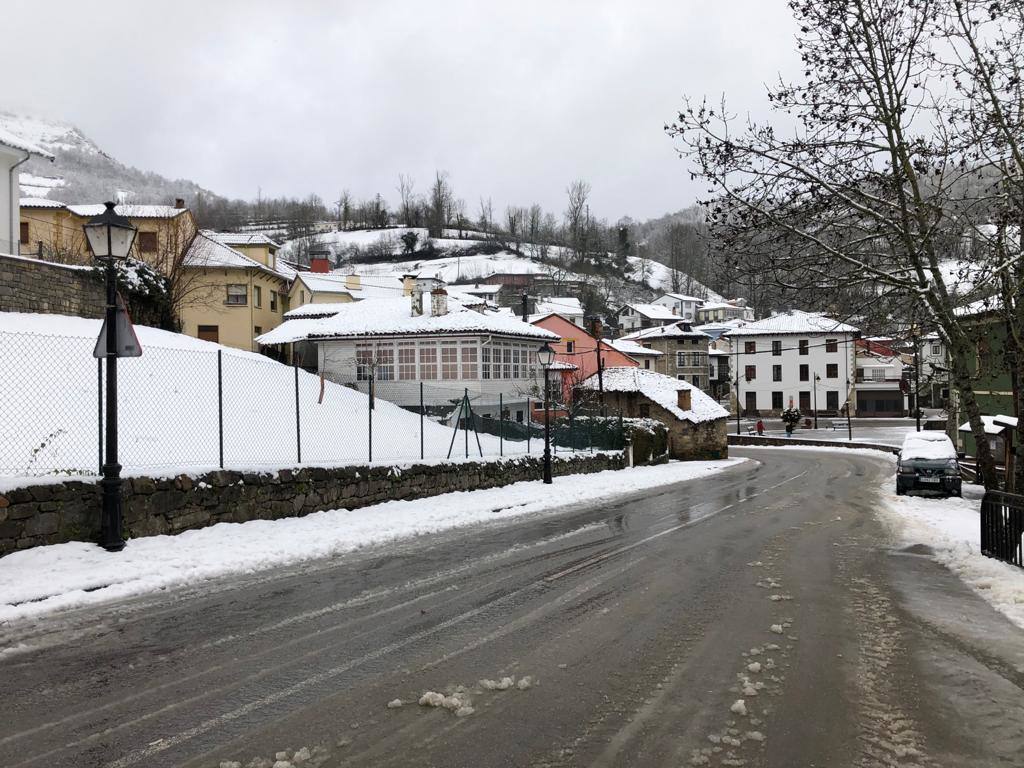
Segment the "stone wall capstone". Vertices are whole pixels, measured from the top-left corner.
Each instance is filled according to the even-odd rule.
[[[338,508],[354,509],[391,500],[423,498],[449,492],[491,488],[541,477],[542,459],[532,455],[497,461],[387,467],[306,468],[266,473],[220,470],[197,477],[182,475],[171,478],[125,478],[123,496],[126,535],[130,537],[177,533],[218,523],[303,516],[313,512]],[[71,481],[31,485],[0,493],[0,557],[18,549],[77,540],[96,541],[99,533],[100,487],[97,481]],[[618,452],[557,457],[552,468],[555,476],[625,468],[625,456]]]
[[[28,312],[58,314],[95,318],[102,317],[105,304],[104,285],[92,269],[62,265],[30,258],[0,254],[0,312]]]

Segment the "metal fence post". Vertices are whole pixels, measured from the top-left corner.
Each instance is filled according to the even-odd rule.
[[[532,409],[531,398],[528,396],[526,406],[526,415],[527,437],[527,454],[530,454],[530,447],[532,431]]]
[[[468,450],[469,412],[468,388],[464,388],[464,399],[466,411],[464,415],[465,441],[465,458],[468,458]]]
[[[372,370],[371,371],[368,388],[369,397],[368,398],[368,463],[372,463],[373,459],[372,439],[373,433],[374,389],[374,382]]]
[[[217,379],[218,401],[218,425],[219,447],[219,467],[224,470],[224,429],[223,406],[222,354],[222,350],[218,348],[217,355]]]
[[[295,387],[295,407],[296,429],[297,463],[301,464],[302,460],[301,455],[301,439],[300,416],[299,385],[299,371],[297,363],[293,364]]]
[[[424,386],[422,380],[419,384],[420,408],[420,457],[423,461],[425,457],[424,442],[424,426],[425,422],[424,415]]]
[[[97,358],[98,408],[98,474],[102,475],[104,448],[103,404],[104,403],[103,380],[103,358]]]
[[[499,456],[503,456],[503,424],[504,420],[503,397],[503,393],[499,393]]]

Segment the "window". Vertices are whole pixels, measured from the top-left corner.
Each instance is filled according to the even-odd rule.
[[[247,286],[243,284],[228,284],[226,287],[226,304],[231,305],[239,305],[244,306],[247,302]]]
[[[491,379],[491,348],[485,345],[481,347],[481,379]]]
[[[756,354],[756,342],[751,341],[747,341],[744,345],[744,354]]]
[[[158,250],[158,237],[156,232],[138,232],[137,238],[139,251],[142,253],[156,253]]]
[[[650,405],[646,403],[641,403],[638,407],[639,418],[650,418]]]
[[[931,344],[931,356],[941,356],[941,344]]]
[[[692,378],[692,383],[695,387],[700,388],[701,388],[701,380],[699,376],[695,375]]]
[[[462,379],[478,379],[477,364],[478,355],[475,341],[468,343],[464,343],[461,350]]]
[[[646,369],[650,369],[650,360],[645,358],[644,363],[644,368]]]
[[[271,289],[270,294],[270,309],[273,313],[278,311],[278,292]]]
[[[262,288],[259,286],[253,286],[253,303],[255,308],[261,308],[262,296]]]
[[[676,366],[681,368],[682,367],[686,367],[687,364],[686,359],[686,352],[676,352]]]
[[[838,378],[838,364],[832,363],[826,364],[826,378],[833,379]]]
[[[772,376],[772,380],[776,382],[782,381],[782,365],[773,365],[772,368],[773,375]]]
[[[458,347],[453,343],[443,343],[441,349],[441,379],[458,379]]]
[[[757,411],[756,396],[756,392],[745,392],[745,407],[744,412],[747,414],[755,414]]]
[[[799,381],[809,381],[809,364],[801,364],[799,367]]]
[[[512,373],[513,373],[512,366],[512,349],[506,346],[507,347],[502,348],[502,364],[503,378],[508,379],[513,378]]]
[[[300,306],[305,304],[305,295],[304,290],[300,290]]]
[[[575,342],[572,340],[566,340],[566,354],[573,354],[575,350]]]
[[[799,355],[804,356],[809,355],[809,341],[806,339],[802,339],[798,341]]]
[[[219,326],[215,325],[198,325],[197,337],[202,340],[218,343],[219,341]]]
[[[513,362],[513,374],[512,378],[518,379],[521,378],[521,350],[517,347],[512,350]]]
[[[522,410],[517,410],[516,413],[516,422],[519,423],[523,423],[524,421],[524,411]]]
[[[805,413],[811,409],[811,395],[810,391],[799,391],[799,409]]]
[[[825,353],[836,353],[838,350],[838,340],[833,338],[834,339],[825,339]]]
[[[838,391],[828,391],[826,394],[826,409],[832,411],[838,411],[839,407],[838,395]]]
[[[774,391],[771,393],[772,401],[772,410],[783,410],[783,392],[779,391]]]
[[[20,244],[28,244],[30,240],[29,223],[27,222],[20,222]]]
[[[373,351],[372,346],[363,344],[356,347],[356,374],[357,381],[369,381],[372,375],[373,361]]]
[[[260,326],[254,326],[254,336],[258,336],[262,334],[262,327]]]
[[[682,374],[678,374],[677,376],[677,380],[684,381],[686,381],[687,380],[685,375]]]
[[[377,380],[386,381],[394,380],[395,376],[394,360],[395,352],[394,347],[389,346],[380,346],[375,349],[376,363],[375,376]]]
[[[772,356],[782,356],[782,340],[772,340]]]
[[[399,342],[398,347],[398,378],[402,380],[412,380],[416,379],[416,350],[414,342]]]
[[[746,365],[745,368],[745,377],[747,381],[752,381],[756,379],[756,366],[752,365]]]
[[[871,379],[875,381],[884,381],[886,376],[886,372],[884,368],[879,367],[875,368],[872,368],[870,372],[871,374]]]
[[[437,378],[437,350],[435,346],[424,346],[419,348],[420,378],[426,380],[433,380]]]

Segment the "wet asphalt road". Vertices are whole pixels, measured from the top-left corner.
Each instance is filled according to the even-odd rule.
[[[0,631],[0,642],[37,644],[42,649],[0,658],[0,766],[96,766],[266,766],[304,749],[297,764],[317,766],[929,766],[1024,765],[1024,636],[940,567],[917,552],[892,552],[873,514],[878,484],[892,472],[890,461],[864,454],[750,448],[737,452],[757,460],[706,480],[662,487],[597,508],[575,507],[502,525],[473,527],[276,574],[230,579]],[[414,704],[425,691],[449,692],[465,687],[473,713],[463,717]],[[478,680],[530,676],[527,689],[486,690]],[[731,709],[742,698],[746,714]]]

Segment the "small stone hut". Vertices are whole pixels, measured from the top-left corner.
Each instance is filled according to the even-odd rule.
[[[726,458],[728,454],[727,433],[728,412],[710,397],[688,382],[645,369],[630,367],[611,367],[603,371],[604,403],[610,409],[620,411],[624,417],[653,418],[665,424],[669,433],[669,454],[671,458],[686,460],[702,460]],[[581,383],[582,388],[597,390],[599,385],[596,373]]]

